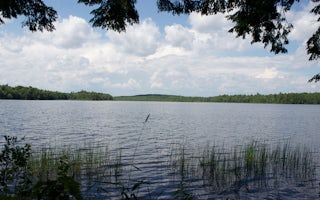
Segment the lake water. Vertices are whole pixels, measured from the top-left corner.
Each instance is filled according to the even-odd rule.
[[[112,149],[122,149],[124,159],[132,157],[133,150],[135,150],[135,159],[152,162],[161,160],[172,148],[172,144],[186,144],[194,149],[209,144],[215,144],[231,146],[256,140],[272,144],[281,141],[288,141],[295,145],[306,145],[318,152],[320,147],[320,105],[288,105],[266,104],[240,104],[218,103],[182,103],[160,102],[123,102],[105,101],[101,102],[91,101],[21,101],[1,100],[0,105],[0,136],[7,135],[25,136],[27,142],[34,147],[45,146],[78,145],[92,143],[106,144]],[[152,171],[155,169],[148,169],[146,165],[141,165],[143,171]],[[146,117],[150,114],[149,119],[144,124]],[[157,181],[156,177],[150,181]]]

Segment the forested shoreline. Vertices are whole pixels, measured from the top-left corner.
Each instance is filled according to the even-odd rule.
[[[83,91],[67,93],[61,92],[44,90],[32,87],[28,87],[20,86],[13,87],[6,85],[0,85],[0,99],[32,100],[105,100],[128,101],[157,101],[180,102],[215,102],[238,103],[261,103],[284,104],[320,104],[320,93],[288,93],[270,94],[264,95],[259,93],[252,95],[222,95],[210,97],[192,97],[173,95],[149,94],[144,95],[126,96],[122,96],[114,97],[110,94],[104,93],[91,92]]]
[[[127,96],[114,97],[114,100],[123,101],[159,101],[182,102],[215,102],[238,103],[260,103],[283,104],[320,104],[320,93],[280,93],[278,94],[272,94],[264,95],[260,94],[250,95],[222,95],[211,97],[190,97],[170,95],[149,94],[145,95]]]
[[[6,85],[1,85],[0,88],[0,99],[6,99],[27,100],[113,100],[113,97],[109,94],[93,92],[81,91],[77,92],[65,93],[61,92],[44,90],[32,87],[28,87],[20,86],[13,87]]]

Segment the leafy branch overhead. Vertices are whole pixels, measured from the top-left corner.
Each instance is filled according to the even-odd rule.
[[[16,18],[21,15],[26,17],[25,21],[22,22],[22,26],[27,26],[30,31],[38,31],[36,30],[44,31],[42,30],[52,31],[55,29],[53,23],[57,18],[57,12],[53,8],[48,6],[44,4],[42,0],[5,0],[7,1],[2,0],[0,3],[0,25],[5,23],[4,19]]]
[[[131,25],[139,22],[139,16],[137,11],[135,7],[136,0],[78,0],[78,3],[83,3],[88,6],[93,6],[98,5],[98,7],[90,12],[94,16],[90,21],[94,27],[98,27],[115,30],[120,32],[126,30],[126,25],[129,24]]]
[[[194,12],[200,13],[203,15],[213,15],[219,13],[225,13],[228,20],[232,21],[235,25],[228,31],[235,33],[237,37],[243,37],[241,38],[251,37],[251,43],[263,43],[265,48],[270,46],[270,51],[276,54],[287,52],[286,45],[289,43],[288,36],[294,26],[286,19],[286,13],[291,10],[293,5],[300,0],[205,0],[157,0],[157,4],[159,12],[168,12],[174,15],[187,14]],[[78,0],[78,2],[94,8],[91,12],[93,16],[90,21],[93,27],[99,27],[114,30],[120,32],[125,31],[127,25],[131,25],[139,22],[139,15],[135,7],[137,0]],[[57,18],[57,13],[52,7],[48,7],[42,0],[8,0],[6,1],[0,1],[0,24],[5,23],[4,19],[16,18],[21,15],[27,17],[22,25],[27,27],[32,31],[42,30],[54,31],[54,23]],[[306,50],[310,60],[317,60],[320,56],[320,26],[317,31],[306,41]],[[320,22],[320,0],[312,0],[316,5],[310,12],[319,17]]]

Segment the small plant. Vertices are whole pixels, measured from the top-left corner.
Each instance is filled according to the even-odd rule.
[[[137,181],[131,188],[127,188],[122,185],[121,195],[121,199],[124,200],[133,200],[131,199],[137,200],[138,198],[137,193],[136,195],[136,191],[141,187],[141,185],[145,183],[144,181]]]
[[[52,180],[47,177],[46,178],[33,176],[31,168],[35,166],[30,162],[31,154],[31,147],[29,144],[21,145],[19,143],[25,139],[18,140],[17,137],[5,136],[5,143],[0,153],[0,199],[31,199],[35,198],[40,199],[70,199],[70,197],[81,200],[82,198],[80,190],[80,184],[74,180],[74,177],[68,175],[68,172],[71,166],[65,157],[60,157],[58,168],[58,172],[56,180]],[[42,164],[43,164],[49,160],[44,160],[42,155]],[[47,162],[45,168],[50,167]]]
[[[193,194],[186,191],[186,187],[184,182],[182,181],[180,181],[179,186],[179,187],[174,193],[174,199],[183,200],[190,200],[194,199],[194,195]]]
[[[34,186],[33,191],[33,196],[39,199],[53,199],[51,200],[59,199],[63,199],[67,200],[71,198],[73,199],[74,198],[78,200],[82,200],[82,198],[80,188],[80,183],[76,182],[73,177],[68,175],[68,172],[71,166],[66,157],[61,157],[59,161],[58,171],[58,175],[56,180],[50,180],[50,179],[45,181],[39,180],[37,184]]]
[[[28,161],[30,157],[31,153],[31,148],[29,144],[25,144],[24,146],[20,146],[17,137],[4,136],[5,140],[6,141],[2,150],[0,154],[0,199],[20,198],[25,196],[31,191],[32,187],[32,178],[30,170],[28,166]]]

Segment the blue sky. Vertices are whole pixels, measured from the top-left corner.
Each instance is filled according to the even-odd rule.
[[[140,23],[129,27],[125,33],[120,33],[92,28],[89,22],[91,8],[73,1],[57,0],[51,1],[45,0],[58,11],[59,18],[56,24],[56,29],[53,33],[43,32],[30,33],[26,28],[21,28],[21,19],[6,20],[6,24],[0,26],[0,84],[31,86],[51,90],[68,92],[82,90],[105,92],[116,96],[152,93],[171,94],[190,96],[213,96],[223,94],[261,94],[296,92],[320,92],[320,84],[307,82],[313,75],[320,72],[319,61],[309,62],[305,49],[305,42],[317,28],[316,17],[308,13],[312,7],[311,1],[304,1],[287,14],[288,21],[294,24],[294,29],[289,37],[290,41],[288,54],[276,55],[271,53],[260,44],[250,45],[250,39],[246,40],[235,38],[233,34],[226,32],[232,26],[223,15],[204,16],[194,13],[190,15],[174,16],[167,13],[157,13],[156,1],[144,0],[138,0],[137,8],[140,15]]]

